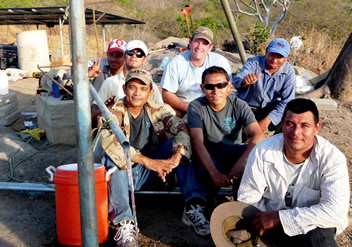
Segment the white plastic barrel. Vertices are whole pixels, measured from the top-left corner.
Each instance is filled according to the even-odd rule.
[[[26,31],[17,33],[17,41],[18,57],[19,65],[20,69],[27,71],[26,77],[32,77],[33,72],[38,72],[39,70],[37,66],[39,63],[39,66],[50,66],[49,54],[48,41],[47,36],[45,30],[32,30],[30,31]],[[48,67],[42,70],[49,71]]]
[[[8,77],[6,71],[2,70],[0,70],[0,95],[5,95],[9,93],[8,88]]]

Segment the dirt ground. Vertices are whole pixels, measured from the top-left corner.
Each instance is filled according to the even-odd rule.
[[[49,246],[53,247],[62,246],[57,242],[55,204],[55,194],[51,192],[35,194],[18,191],[0,190],[0,246],[8,247],[21,246]],[[0,143],[1,147],[0,156],[0,182],[7,182],[11,176],[11,182],[29,181],[34,182],[49,183],[45,168],[51,165],[55,167],[76,161],[76,148],[68,145],[51,145],[46,140],[30,144],[26,144],[18,135],[20,131],[25,129],[24,118],[20,118],[8,127],[0,126]],[[139,238],[141,246],[169,247],[200,246],[214,246],[211,237],[202,238],[196,235],[193,229],[185,226],[181,221],[183,207],[180,195],[136,195],[137,216],[140,232]],[[350,177],[352,177],[352,155],[350,151],[352,144],[350,127],[352,120],[352,104],[338,102],[338,107],[336,111],[320,111],[322,124],[321,135],[339,148],[346,155]],[[28,78],[9,83],[10,90],[17,93],[19,108],[22,112],[36,112],[35,94],[38,83],[37,79]],[[145,68],[151,71],[155,82],[159,82],[163,71],[158,68],[163,57],[168,54],[171,58],[180,52],[176,49],[159,52],[150,55]],[[339,246],[352,246],[352,209],[350,205],[349,217],[350,221],[349,228],[337,237]],[[236,71],[240,63],[238,54],[226,53],[230,61],[232,71]],[[114,232],[111,228],[107,242],[100,246],[115,246],[114,238]],[[169,39],[154,45],[154,49],[171,44]],[[187,45],[187,39],[177,40]],[[95,58],[91,53],[88,58]]]

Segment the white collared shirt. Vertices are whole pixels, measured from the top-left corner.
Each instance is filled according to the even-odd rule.
[[[286,234],[290,236],[305,234],[316,227],[325,228],[336,227],[339,235],[348,225],[347,215],[349,206],[350,194],[348,171],[345,157],[342,152],[322,137],[317,136],[314,141],[314,146],[312,150],[310,162],[304,165],[297,180],[293,194],[292,203],[292,210],[286,207],[284,198],[289,185],[286,179],[286,172],[284,167],[283,152],[284,139],[282,134],[278,134],[259,143],[250,153],[240,187],[238,193],[238,200],[255,206],[262,211],[275,211],[279,210],[280,221]]]

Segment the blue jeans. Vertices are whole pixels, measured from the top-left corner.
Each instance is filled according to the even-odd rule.
[[[130,189],[127,169],[125,170],[117,169],[111,176],[111,178],[108,184],[109,204],[109,219],[116,226],[121,220],[134,220],[131,207],[129,203],[130,195]],[[175,170],[179,186],[183,194],[183,202],[186,203],[190,198],[199,197],[206,200],[206,194],[202,187],[195,180],[193,163],[186,165],[181,163],[173,170]],[[132,166],[134,189],[137,191],[156,182],[161,181],[161,178],[157,176],[156,172],[146,168],[142,165],[137,163]],[[172,143],[173,137],[161,145],[158,149],[155,154],[149,157],[153,159],[169,159],[172,155]],[[104,166],[108,169],[115,165],[106,154],[103,159]]]
[[[215,167],[222,173],[227,174],[230,172],[234,165],[237,161],[242,155],[245,151],[247,147],[247,144],[237,144],[231,147],[225,148],[224,148],[221,153],[212,153],[211,150],[208,150],[210,156],[213,162]],[[197,178],[202,179],[207,179],[207,177],[211,180],[210,176],[206,169],[202,166],[196,154],[194,154],[193,159],[193,163],[195,164],[196,170],[196,174]]]
[[[247,147],[247,144],[235,144],[234,146],[223,148],[221,152],[215,153],[208,150],[210,156],[214,164],[218,171],[224,174],[228,175],[235,164],[245,151]],[[213,197],[218,190],[213,183],[210,175],[206,169],[202,165],[199,159],[195,153],[192,158],[195,167],[196,173],[196,178],[204,190],[208,192],[208,196]]]

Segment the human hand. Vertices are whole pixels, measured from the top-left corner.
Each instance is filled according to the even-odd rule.
[[[242,87],[244,87],[248,85],[253,84],[261,77],[262,73],[260,73],[257,75],[253,74],[249,74],[245,76],[242,82]]]
[[[230,180],[227,175],[220,172],[216,172],[215,174],[211,175],[212,181],[213,183],[217,188],[226,187],[230,185]]]
[[[95,60],[92,66],[88,68],[88,77],[90,78],[94,77],[92,78],[97,78],[100,74],[101,71],[100,70],[101,59],[99,57],[98,62],[98,64]]]
[[[229,174],[229,179],[235,178],[236,180],[241,181],[242,176],[245,168],[246,160],[243,160],[242,156],[235,164],[232,168]]]
[[[281,223],[279,215],[279,211],[268,211],[264,212],[260,212],[256,213],[255,217],[252,223],[253,223],[253,225],[258,232],[260,236],[267,230],[270,230],[275,228],[279,226]]]
[[[105,101],[105,105],[108,107],[114,104],[116,102],[114,100],[115,96],[113,96],[111,97]]]
[[[166,183],[166,175],[170,173],[176,166],[177,168],[178,163],[176,163],[170,159],[165,160],[159,159],[148,159],[148,161],[144,163],[144,165],[147,169],[152,170],[157,172],[158,176],[160,176],[164,183],[165,181]]]

